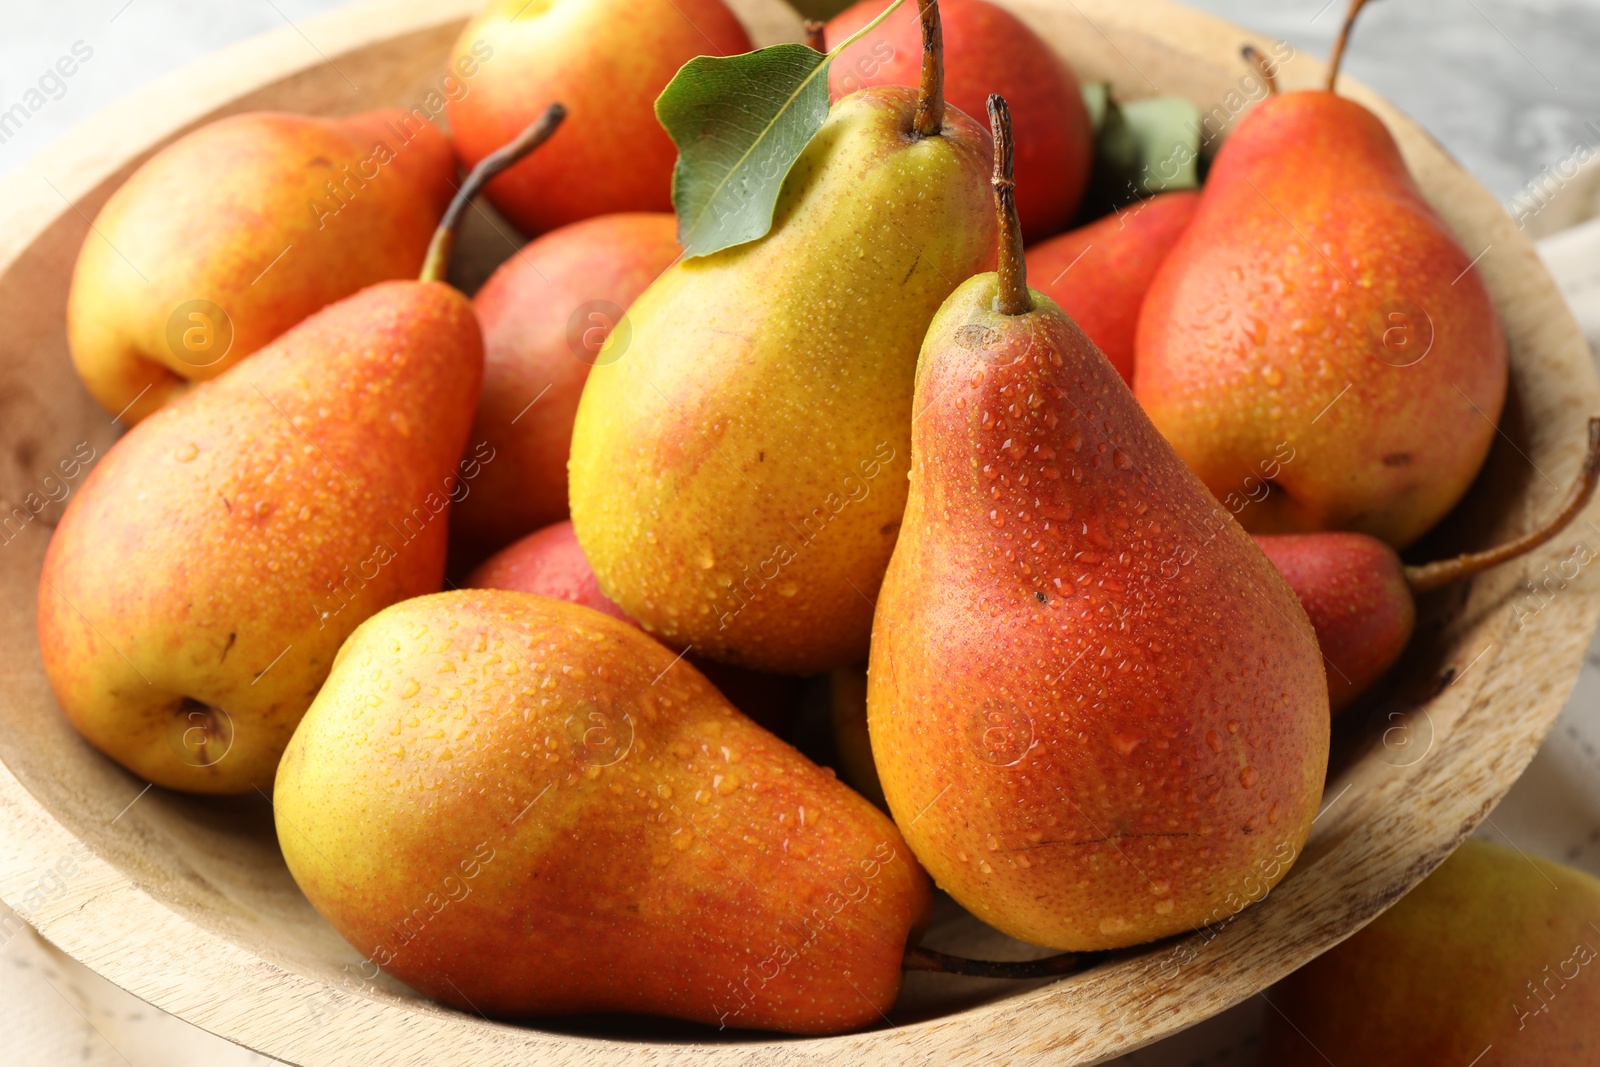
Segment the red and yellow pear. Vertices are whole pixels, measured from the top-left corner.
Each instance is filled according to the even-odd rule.
[[[42,662],[61,707],[82,735],[111,758],[157,785],[198,793],[242,793],[270,787],[280,756],[345,640],[362,620],[394,602],[436,591],[443,581],[449,504],[462,483],[456,472],[477,403],[483,364],[482,334],[467,297],[442,282],[454,226],[485,173],[537,144],[561,118],[554,105],[542,121],[465,183],[438,229],[420,281],[381,282],[316,313],[249,359],[189,392],[136,426],[109,450],[69,504],[47,550],[39,585],[38,626]]]
[[[930,905],[928,882],[890,820],[832,776],[736,711],[700,674],[639,629],[590,609],[537,595],[493,590],[459,590],[411,600],[377,614],[352,635],[283,758],[276,782],[275,817],[287,866],[311,902],[356,949],[407,985],[460,1009],[505,1018],[600,1012],[654,1013],[720,1026],[817,1034],[876,1024],[897,998],[908,940],[925,924]]]
[[[937,7],[929,2],[925,82],[919,91],[893,85],[865,89],[835,104],[783,180],[771,230],[764,237],[673,264],[632,305],[627,355],[611,362],[603,352],[585,385],[574,428],[569,471],[572,522],[603,590],[650,633],[709,658],[779,674],[809,674],[865,658],[874,597],[901,524],[916,355],[929,321],[959,281],[992,262],[994,223],[987,206],[988,133],[942,99]]]
[[[1336,715],[1387,671],[1399,658],[1410,640],[1416,619],[1415,598],[1530,552],[1555,537],[1581,513],[1593,494],[1600,475],[1600,419],[1589,420],[1588,445],[1580,476],[1563,507],[1552,519],[1525,534],[1493,548],[1423,565],[1405,565],[1392,547],[1367,535],[1347,532],[1257,535],[1257,543],[1295,592],[1314,627],[1327,670],[1331,709]],[[1576,575],[1556,575],[1563,582]]]
[[[1192,223],[1156,274],[1142,308],[1137,336],[1134,390],[1143,408],[1174,449],[1219,498],[1236,491],[1286,446],[1297,456],[1271,480],[1271,494],[1239,516],[1251,533],[1348,530],[1370,534],[1399,549],[1411,544],[1450,510],[1473,481],[1493,441],[1507,386],[1506,344],[1498,313],[1476,259],[1486,250],[1464,248],[1420,191],[1383,120],[1363,106],[1334,92],[1329,88],[1271,95],[1239,122],[1215,158]]]
[[[460,34],[448,61],[451,69],[471,77],[469,91],[446,105],[455,148],[465,165],[475,165],[535,118],[543,100],[561,99],[575,119],[557,134],[549,151],[522,162],[491,183],[486,193],[493,204],[527,234],[535,235],[599,214],[670,211],[675,148],[655,118],[654,101],[683,64],[699,55],[737,55],[753,48],[745,29],[722,0],[491,0]]]
[[[216,377],[313,313],[376,282],[417,276],[434,230],[454,189],[455,165],[447,139],[434,125],[396,108],[337,119],[279,113],[246,113],[211,122],[162,149],[135,172],[101,208],[79,254],[68,299],[68,332],[74,365],[92,397],[130,426],[201,382]]]
[[[1189,190],[1157,194],[1087,225],[1027,248],[1026,257],[1031,283],[1057,303],[1101,351],[1131,386],[1133,379],[1136,329],[1144,297],[1156,272],[1193,217],[1200,195]]]
[[[1591,1067],[1600,1055],[1600,882],[1589,874],[1507,848],[1469,839],[1422,883],[1362,930],[1281,982],[1267,996],[1273,1010],[1263,1012],[1261,1067],[1323,1067],[1327,1064],[1397,1067],[1456,1064],[1473,1067]]]
[[[946,39],[944,92],[952,105],[970,115],[982,117],[989,93],[1004,95],[1011,106],[1017,132],[1018,207],[1025,239],[1031,242],[1059,232],[1070,224],[1088,183],[1093,150],[1091,123],[1076,75],[1063,58],[1014,14],[989,0],[944,0],[938,5]],[[829,90],[835,101],[866,87],[881,85],[916,86],[920,84],[922,51],[916,1],[905,3],[871,34],[842,51],[829,70]],[[863,0],[828,21],[824,39],[843,42],[875,18],[885,6],[882,0]]]
[[[452,530],[460,553],[475,559],[568,516],[567,463],[574,419],[584,383],[612,330],[624,321],[626,308],[680,253],[674,216],[663,212],[602,216],[565,226],[536,239],[503,264],[474,296],[473,302],[483,327],[486,353],[483,391],[471,439],[483,443],[489,457],[472,491],[452,513]],[[608,349],[607,358],[621,358],[625,344]]]
[[[888,805],[913,851],[941,888],[983,921],[1023,941],[1074,951],[1117,948],[1174,934],[1226,917],[1231,893],[1247,876],[1270,886],[1283,877],[1308,833],[1322,793],[1329,743],[1327,687],[1312,628],[1283,578],[1156,432],[1111,364],[1051,300],[1028,288],[1011,190],[1004,102],[992,97],[997,149],[994,181],[1001,222],[1000,270],[965,281],[934,318],[918,364],[910,491],[902,533],[878,598],[868,675],[868,718],[872,750]]]

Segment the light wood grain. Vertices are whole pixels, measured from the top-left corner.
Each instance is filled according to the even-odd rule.
[[[1223,926],[1132,953],[1055,985],[1024,987],[913,975],[891,1029],[823,1040],[791,1040],[630,1023],[626,1040],[606,1025],[501,1025],[435,1006],[385,978],[368,984],[353,969],[360,957],[314,913],[292,883],[277,851],[266,798],[213,802],[151,790],[84,745],[69,728],[48,691],[33,634],[37,575],[57,503],[0,547],[0,614],[7,636],[0,664],[0,894],[73,958],[163,1009],[251,1048],[294,1063],[476,1064],[987,1063],[1094,1063],[1209,1016],[1251,995],[1356,930],[1433,868],[1509,789],[1561,708],[1600,610],[1600,583],[1580,576],[1519,628],[1509,608],[1519,583],[1595,533],[1586,526],[1530,558],[1427,601],[1418,637],[1394,686],[1338,724],[1325,812],[1297,869],[1264,901]],[[81,441],[104,453],[117,431],[81,390],[71,371],[62,330],[67,279],[90,220],[116,185],[154,149],[208,118],[263,106],[329,113],[417,101],[438,74],[441,56],[478,0],[372,0],[226,50],[151,86],[72,132],[0,185],[0,499],[9,513]],[[1584,418],[1600,409],[1600,389],[1579,332],[1531,247],[1496,202],[1411,122],[1348,79],[1341,89],[1375,109],[1393,129],[1428,196],[1479,263],[1506,319],[1514,382],[1501,437],[1469,499],[1425,546],[1435,553],[1493,542],[1544,515],[1578,468]],[[1208,112],[1242,90],[1241,30],[1158,0],[1005,0],[1067,56],[1082,78],[1110,80],[1123,97],[1182,92]],[[939,947],[1001,952],[1005,940],[947,907],[931,935]],[[798,19],[776,0],[736,2],[762,42],[798,38]],[[1413,708],[1416,728],[1431,723],[1432,743],[1417,761],[1385,745],[1388,710]],[[464,237],[464,249],[487,265],[510,254],[508,239],[486,226]],[[1322,65],[1302,55],[1283,74],[1288,87],[1317,83]]]

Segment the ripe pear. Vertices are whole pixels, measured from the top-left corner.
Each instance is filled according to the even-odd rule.
[[[1176,451],[1219,498],[1236,491],[1287,445],[1298,457],[1273,478],[1271,494],[1238,516],[1252,533],[1357,530],[1403,549],[1429,529],[1460,499],[1481,466],[1495,435],[1507,385],[1506,344],[1498,313],[1474,259],[1484,250],[1465,250],[1422,195],[1384,122],[1353,100],[1320,90],[1271,95],[1241,121],[1218,153],[1191,225],[1156,274],[1140,314],[1134,388],[1142,407]]]
[[[1575,519],[1591,499],[1600,476],[1600,417],[1588,425],[1588,447],[1581,473],[1563,507],[1551,520],[1521,536],[1493,548],[1423,565],[1405,565],[1393,548],[1367,535],[1343,532],[1257,535],[1256,542],[1293,589],[1312,623],[1326,665],[1331,709],[1336,715],[1389,669],[1398,659],[1410,640],[1416,617],[1415,598],[1522,555],[1548,542]],[[1589,558],[1576,552],[1558,567],[1553,580],[1563,586]]]
[[[245,362],[202,384],[136,426],[110,449],[70,502],[46,552],[37,602],[42,661],[59,703],[77,730],[110,757],[157,785],[199,793],[240,793],[269,786],[282,752],[346,638],[364,618],[397,601],[436,591],[443,581],[449,504],[466,483],[456,472],[478,400],[483,368],[482,334],[468,299],[441,281],[457,221],[487,175],[539,144],[562,118],[557,104],[544,117],[468,177],[435,234],[419,281],[381,282],[316,313]]]
[[[604,594],[577,540],[571,523],[564,520],[524,537],[489,558],[465,578],[463,587],[511,590],[542,595],[597,610],[636,627],[637,623]],[[734,705],[765,728],[780,733],[788,727],[798,709],[801,686],[799,679],[746,669],[685,654],[685,659],[707,677]]]
[[[1039,290],[1056,302],[1108,358],[1126,382],[1133,382],[1136,330],[1142,304],[1152,278],[1193,217],[1200,195],[1190,190],[1157,194],[1087,225],[1030,247],[1026,254],[1029,275]]]
[[[573,422],[584,382],[605,341],[635,297],[681,254],[671,213],[642,213],[598,217],[567,226],[538,238],[501,266],[475,295],[473,303],[484,329],[486,356],[484,385],[471,440],[484,442],[493,453],[473,491],[452,512],[452,531],[464,556],[478,558],[568,516],[567,466]],[[621,344],[611,354],[626,353]]]
[[[919,113],[919,91],[884,85],[839,101],[783,182],[772,231],[764,238],[674,264],[631,307],[632,345],[612,363],[603,355],[585,385],[575,426],[569,470],[571,513],[578,537],[606,593],[652,634],[715,659],[779,673],[808,674],[865,658],[875,594],[901,524],[912,413],[912,383],[919,342],[935,311],[958,283],[993,260],[994,223],[986,208],[987,131],[933,95]]]
[[[526,160],[490,184],[487,195],[494,205],[527,234],[538,234],[592,216],[615,212],[670,212],[675,148],[655,117],[654,101],[683,64],[699,55],[734,55],[753,48],[745,29],[721,0],[491,0],[463,31],[450,55],[449,68],[463,77],[468,91],[446,104],[456,152],[471,167],[533,119],[543,101],[559,98],[576,118],[556,135],[551,150]]]
[[[417,276],[433,231],[454,189],[455,165],[447,139],[435,126],[394,108],[337,119],[278,113],[247,113],[212,122],[162,149],[138,169],[104,204],[78,255],[68,300],[68,332],[73,361],[91,396],[130,426],[202,381],[216,377],[319,309],[377,282]]]
[[[1495,845],[1469,839],[1423,882],[1364,929],[1283,981],[1268,995],[1274,1010],[1264,1012],[1262,1067],[1323,1067],[1328,1063],[1386,1067],[1457,1064],[1478,1067],[1591,1067],[1600,1056],[1600,880],[1580,871]]]
[[[914,852],[939,886],[983,921],[1018,939],[1066,950],[1111,949],[1178,933],[1224,918],[1244,878],[1272,885],[1285,874],[1308,833],[1322,792],[1329,744],[1328,692],[1312,629],[1288,585],[1155,430],[1112,365],[1052,300],[1028,288],[1010,189],[1003,102],[992,97],[997,133],[996,190],[1004,225],[999,272],[979,275],[959,287],[931,323],[918,367],[910,492],[900,539],[878,598],[869,667],[868,712],[872,749],[888,805]]]
[[[1013,13],[987,0],[943,0],[939,5],[946,43],[944,92],[951,104],[970,115],[982,117],[990,92],[1004,96],[1013,111],[1017,132],[1018,207],[1026,240],[1033,241],[1061,232],[1071,221],[1087,186],[1093,154],[1093,130],[1076,74],[1059,54]],[[840,53],[829,69],[829,89],[835,101],[870,85],[919,85],[922,53],[916,3],[904,4],[872,33]],[[886,4],[881,0],[863,0],[828,20],[825,39],[842,42],[879,15]]]
[[[587,608],[524,593],[465,589],[414,599],[377,614],[352,635],[284,756],[274,797],[279,839],[290,871],[318,911],[370,961],[422,992],[462,1009],[502,1018],[617,1011],[664,1015],[725,1026],[826,1034],[876,1023],[896,999],[908,937],[927,919],[928,884],[891,821],[833,777],[734,710],[700,674],[637,629]]]

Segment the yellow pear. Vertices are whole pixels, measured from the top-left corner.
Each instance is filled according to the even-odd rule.
[[[784,180],[772,231],[762,239],[677,263],[652,284],[629,310],[631,341],[624,351],[614,334],[585,385],[574,430],[569,471],[571,516],[580,542],[606,594],[653,634],[712,658],[781,673],[812,673],[865,658],[874,598],[897,536],[905,500],[916,356],[928,322],[956,285],[992,261],[995,231],[987,200],[988,133],[942,101],[929,132],[918,132],[927,91],[878,86],[838,102]]]
[[[351,636],[284,756],[276,781],[275,818],[287,865],[311,902],[371,963],[443,1002],[498,1018],[608,1011],[660,1014],[725,1026],[819,1033],[875,1025],[896,999],[908,938],[925,922],[930,901],[927,881],[889,818],[736,710],[696,670],[635,627],[589,608],[529,593],[474,589],[414,598],[375,615]]]

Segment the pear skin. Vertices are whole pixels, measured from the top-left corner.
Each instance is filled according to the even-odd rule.
[[[553,524],[517,541],[491,557],[466,577],[463,587],[513,590],[546,596],[591,608],[635,626],[639,625],[604,594],[576,538],[570,521]],[[738,708],[764,728],[782,734],[790,724],[799,707],[802,683],[799,679],[746,669],[685,654],[685,660],[702,673]]]
[[[1031,312],[1002,315],[996,274],[964,282],[934,319],[918,367],[910,491],[902,534],[878,598],[869,669],[868,710],[872,749],[891,812],[934,882],[985,922],[1021,940],[1065,950],[1112,949],[1183,932],[1232,915],[1243,883],[1275,885],[1299,853],[1321,797],[1329,745],[1328,690],[1311,625],[1281,576],[1156,432],[1111,364],[1053,302],[1033,291]]]
[[[1498,313],[1473,258],[1481,249],[1464,250],[1422,195],[1382,120],[1356,102],[1322,91],[1297,91],[1267,98],[1240,122],[1217,155],[1192,223],[1155,276],[1141,312],[1136,343],[1135,394],[1159,430],[1219,499],[1240,498],[1285,451],[1294,457],[1270,475],[1271,493],[1237,512],[1248,531],[1267,533],[1354,530],[1403,549],[1442,518],[1470,486],[1494,439],[1507,385],[1506,345]]]
[[[917,93],[899,86],[864,90],[838,103],[785,179],[772,231],[762,239],[673,265],[631,307],[632,345],[613,363],[603,357],[588,378],[578,411],[569,466],[572,521],[604,591],[650,632],[712,658],[779,673],[808,674],[865,658],[873,599],[892,550],[904,505],[915,359],[927,322],[958,282],[993,261],[996,230],[988,205],[988,133],[952,107],[938,136],[912,134]]]
[[[988,0],[940,0],[939,7],[944,34],[944,91],[950,103],[970,116],[982,116],[989,93],[1001,93],[1010,104],[1017,128],[1016,166],[1018,207],[1025,236],[1030,242],[1058,233],[1070,224],[1088,183],[1094,148],[1091,124],[1077,76],[1061,55],[1012,12]],[[829,68],[829,90],[835,101],[871,85],[918,86],[921,78],[922,45],[917,1],[907,2],[866,37],[842,51]],[[829,19],[824,37],[833,43],[843,42],[883,12],[886,0],[863,0]]]
[[[1259,535],[1256,542],[1293,589],[1313,625],[1326,666],[1331,712],[1337,714],[1388,670],[1400,658],[1412,635],[1417,613],[1402,561],[1389,545],[1363,534],[1333,532],[1310,534]]]
[[[1422,883],[1361,931],[1282,981],[1269,995],[1275,1010],[1264,1012],[1261,1067],[1323,1067],[1328,1063],[1386,1067],[1456,1064],[1478,1067],[1588,1067],[1600,1061],[1600,880],[1576,870],[1491,844],[1469,839]]]
[[[416,276],[454,186],[455,164],[447,138],[435,127],[404,111],[386,109],[338,120],[279,113],[247,113],[212,122],[164,148],[137,170],[106,202],[79,252],[68,300],[68,334],[74,365],[92,397],[130,426],[202,381],[213,379],[314,312],[377,282]]]
[[[471,492],[452,512],[453,550],[478,560],[524,536],[568,517],[567,463],[574,419],[584,383],[606,339],[639,294],[681,254],[671,213],[640,213],[605,216],[567,226],[536,239],[496,270],[472,300],[483,326],[486,351],[484,385],[471,440],[485,443],[494,455]]]
[[[1188,225],[1199,202],[1199,194],[1190,190],[1157,194],[1089,224],[1030,247],[1026,254],[1029,277],[1041,292],[1055,300],[1112,363],[1124,380],[1132,384],[1135,359],[1135,339],[1140,311],[1152,278]]]
[[[446,284],[385,282],[322,310],[216,380],[205,382],[134,427],[108,451],[68,506],[48,548],[40,583],[37,624],[44,667],[63,710],[86,739],[133,772],[161,786],[200,793],[237,793],[270,786],[278,759],[346,637],[363,619],[393,602],[439,589],[443,577],[448,509],[482,377],[482,341],[470,303]]]
[[[663,1015],[729,1027],[825,1034],[876,1024],[895,1001],[908,936],[925,921],[930,902],[928,883],[890,820],[823,770],[734,710],[701,675],[636,628],[586,608],[521,592],[462,590],[414,599],[375,615],[351,636],[281,762],[274,800],[279,839],[290,870],[314,906],[369,960],[430,997],[496,1018],[621,1011]]]
[[[655,117],[654,102],[683,64],[700,55],[739,55],[754,48],[745,30],[722,0],[492,0],[461,32],[448,63],[467,89],[446,104],[456,152],[470,168],[516,135],[548,100],[561,100],[573,118],[552,139],[551,148],[523,161],[489,184],[487,195],[494,205],[527,234],[535,235],[596,215],[623,212],[666,212],[672,210],[671,187],[676,148]]]

